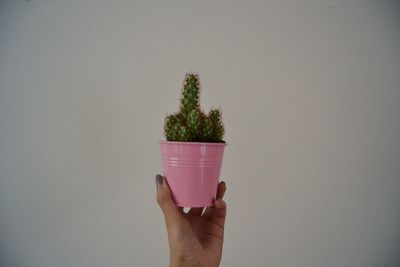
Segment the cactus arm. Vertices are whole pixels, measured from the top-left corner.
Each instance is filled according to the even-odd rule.
[[[198,75],[194,73],[187,73],[185,77],[181,100],[181,105],[180,112],[183,116],[183,117],[187,118],[192,110],[195,110],[200,108],[199,102],[200,92],[200,87]]]
[[[224,126],[222,120],[222,113],[220,109],[211,109],[210,113],[209,114],[209,118],[211,122],[213,130],[211,140],[214,142],[218,142],[222,141],[224,134]]]

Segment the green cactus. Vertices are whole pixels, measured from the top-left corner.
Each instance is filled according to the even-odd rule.
[[[190,133],[186,126],[184,125],[180,125],[179,130],[179,141],[183,141],[187,142],[191,141],[191,138]]]
[[[190,135],[192,140],[198,140],[199,138],[201,127],[202,122],[201,121],[201,111],[197,109],[194,109],[190,111],[187,119],[187,124]]]
[[[203,142],[210,142],[214,139],[213,136],[213,132],[212,123],[210,117],[206,116],[204,116],[203,121],[200,137],[200,141]]]
[[[223,138],[224,134],[224,128],[222,120],[222,113],[220,109],[211,109],[210,113],[209,114],[209,119],[212,126],[213,132],[211,138],[212,141],[217,142]]]
[[[164,135],[165,135],[167,140],[175,141],[177,139],[176,134],[176,130],[175,132],[174,127],[176,124],[176,120],[177,122],[175,115],[173,115],[167,114],[165,118],[164,125]]]
[[[199,97],[200,91],[199,86],[200,86],[199,82],[198,75],[197,75],[193,73],[187,73],[185,77],[185,78],[182,95],[181,100],[180,114],[186,119],[189,115],[189,113],[193,110],[199,110]]]
[[[164,134],[168,142],[169,141],[198,142],[211,142],[224,143],[223,139],[224,133],[224,126],[222,120],[222,113],[220,109],[211,109],[208,115],[201,111],[199,102],[200,92],[200,85],[198,75],[190,72],[186,74],[183,86],[182,96],[180,102],[180,107],[179,112],[172,114],[167,114],[164,123]]]

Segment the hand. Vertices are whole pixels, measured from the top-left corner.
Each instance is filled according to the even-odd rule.
[[[203,208],[191,208],[188,213],[183,213],[183,208],[177,207],[171,197],[171,193],[165,177],[158,175],[156,176],[157,194],[157,201],[163,212],[168,234],[170,253],[170,267],[178,267],[182,266],[189,267],[195,266],[208,267],[218,267],[221,260],[224,235],[224,227],[226,215],[226,204],[222,199],[227,187],[223,181],[218,184],[217,196],[213,206],[207,207],[203,214]]]

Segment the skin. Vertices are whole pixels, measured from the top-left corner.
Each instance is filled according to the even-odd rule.
[[[173,201],[169,187],[164,176],[162,185],[157,184],[157,201],[163,213],[168,234],[170,253],[170,267],[218,267],[221,260],[224,235],[224,229],[226,214],[226,204],[222,199],[226,190],[226,186],[224,182],[220,182],[218,186],[217,196],[213,206],[205,208],[203,213],[203,208],[193,208],[187,213],[183,212],[183,208],[177,207]]]

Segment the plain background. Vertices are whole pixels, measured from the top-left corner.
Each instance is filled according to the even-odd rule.
[[[182,83],[186,71],[198,71],[202,84],[201,105],[207,110],[214,106],[223,109],[227,145],[221,176],[227,183],[228,216],[222,266],[305,266],[400,266],[400,4],[396,1],[277,1],[189,0],[185,1],[37,0],[0,1],[0,267],[167,266],[169,254],[163,218],[155,200],[154,175],[161,172],[158,141],[163,139],[162,126],[165,113],[177,111]]]

